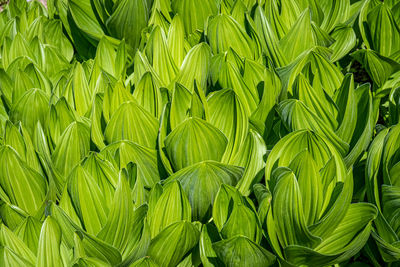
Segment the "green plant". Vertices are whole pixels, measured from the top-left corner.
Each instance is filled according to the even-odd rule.
[[[10,0],[0,14],[0,266],[310,266],[377,266],[396,265],[400,260],[398,215],[400,162],[400,2],[393,0],[292,0],[48,0],[46,7],[39,1]]]

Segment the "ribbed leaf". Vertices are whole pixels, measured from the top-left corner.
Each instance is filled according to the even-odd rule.
[[[86,169],[79,164],[71,173],[67,183],[68,195],[70,196],[72,204],[85,229],[88,233],[96,235],[105,225],[110,208],[111,203],[108,201],[113,198],[110,196],[111,192],[103,191],[99,184],[97,184],[96,178],[89,173]]]
[[[36,126],[36,123],[39,122],[43,125],[47,124],[46,123],[49,110],[48,102],[49,104],[49,99],[46,93],[39,89],[31,89],[21,96],[21,97],[18,101],[13,107],[10,114],[10,120],[14,122],[21,121],[26,128],[29,134],[33,137],[33,132]]]
[[[67,127],[61,136],[52,155],[52,159],[55,167],[60,173],[63,177],[63,181],[65,181],[72,168],[76,166],[87,154],[90,148],[90,133],[88,127],[84,124],[80,122],[73,122]]]
[[[361,63],[368,73],[374,83],[379,87],[383,85],[394,72],[400,70],[400,64],[394,61],[389,58],[379,55],[375,51],[371,50],[359,50],[351,54],[355,59]]]
[[[235,185],[240,178],[243,172],[241,168],[234,166],[226,165],[212,161],[204,161],[185,168],[175,173],[167,179],[167,182],[171,181],[178,180],[186,194],[192,207],[192,216],[193,220],[206,221],[210,218],[212,206],[216,195],[219,189],[221,184]]]
[[[182,17],[182,16],[178,14],[174,16],[174,17],[169,28],[167,36],[167,42],[168,48],[174,61],[176,66],[179,68],[181,65],[185,57],[187,51],[185,49],[185,30]],[[163,1],[166,2],[168,1]]]
[[[251,129],[245,140],[236,156],[234,158],[232,163],[236,165],[244,167],[244,173],[242,179],[238,182],[237,187],[240,192],[244,195],[249,195],[253,184],[257,182],[261,179],[262,174],[262,170],[265,166],[265,162],[264,157],[267,153],[267,149],[264,141],[260,135],[256,132]]]
[[[163,192],[155,203],[149,203],[149,211],[148,218],[150,226],[151,234],[153,238],[157,235],[164,229],[173,223],[177,222],[182,220],[191,221],[191,207],[188,199],[182,187],[178,181],[175,181],[165,187]]]
[[[317,237],[312,235],[310,231],[307,229],[306,218],[304,215],[304,211],[303,202],[299,185],[294,173],[287,171],[284,172],[277,178],[278,180],[273,192],[272,210],[271,211],[276,222],[275,226],[277,230],[277,234],[281,244],[284,248],[290,245],[300,245],[312,247],[322,241]]]
[[[314,113],[300,101],[291,99],[289,100],[284,100],[279,104],[278,111],[283,121],[291,131],[306,129],[312,130],[325,137],[330,140],[331,143],[334,144],[338,151],[344,155],[347,153],[349,147],[334,131],[331,126],[322,121],[318,115]]]
[[[282,80],[283,92],[285,94],[287,89],[290,93],[292,88],[291,88],[300,72],[302,72],[305,68],[312,67],[308,71],[314,75],[312,85],[313,87],[320,86],[327,92],[329,96],[332,96],[334,92],[340,85],[344,76],[337,67],[327,60],[327,58],[331,51],[330,49],[319,47],[315,47],[303,53],[288,65],[278,70],[278,73]],[[286,96],[281,94],[282,96]]]
[[[121,173],[112,204],[115,208],[111,210],[105,225],[98,235],[99,238],[112,245],[120,251],[122,256],[122,261],[129,257],[130,261],[145,256],[140,254],[136,255],[136,251],[141,250],[139,241],[142,235],[142,231],[144,227],[144,219],[146,214],[147,208],[146,206],[142,206],[135,210],[134,209],[134,203],[132,202],[131,191],[128,182],[125,177]]]
[[[0,182],[1,190],[0,192],[2,200],[10,204],[16,205],[24,211],[33,216],[34,216],[43,203],[47,192],[47,183],[43,176],[29,167],[20,157],[16,151],[9,146],[0,146],[0,161],[2,162],[0,170]],[[14,178],[18,176],[18,179]]]
[[[373,49],[381,55],[387,57],[389,57],[396,52],[400,50],[400,30],[390,9],[386,4],[381,3],[375,7],[370,10],[367,19],[372,41]]]
[[[42,170],[39,164],[39,162],[34,149],[31,139],[29,135],[21,124],[17,125],[18,128],[9,121],[7,121],[5,126],[3,144],[8,145],[15,149],[18,154],[22,160],[26,162],[31,168],[38,172],[42,174]]]
[[[122,104],[115,112],[112,116],[105,130],[105,137],[108,143],[124,140],[128,140],[143,146],[151,148],[155,147],[157,137],[158,125],[156,118],[143,108],[137,104],[131,101]]]
[[[226,239],[239,235],[245,236],[254,242],[258,244],[261,240],[262,235],[261,231],[261,227],[257,213],[252,210],[244,205],[240,203],[235,203],[233,207],[232,211],[220,232],[222,237]]]
[[[155,237],[151,242],[148,252],[148,256],[150,256],[155,262],[161,266],[175,266],[182,260],[183,256],[187,253],[198,243],[200,234],[198,229],[193,225],[189,222],[181,221],[173,224],[166,228]]]
[[[133,1],[124,0],[116,2],[113,8],[113,12],[106,22],[106,25],[112,35],[120,39],[125,39],[126,41],[131,47],[134,51],[138,46],[140,41],[141,33],[142,29],[146,27],[149,15],[149,8],[148,3],[144,0],[135,0]]]
[[[355,100],[354,81],[353,76],[349,74],[344,77],[343,82],[341,86],[335,93],[334,99],[339,111],[337,116],[337,120],[340,125],[336,132],[345,142],[349,143],[355,130],[357,114],[357,104]]]
[[[206,267],[218,266],[222,264],[221,260],[219,259],[218,258],[211,244],[221,240],[220,236],[219,235],[218,230],[214,225],[210,224],[204,224],[201,231],[199,244],[200,256],[202,264]]]
[[[150,35],[147,43],[145,49],[146,55],[149,61],[152,65],[154,69],[159,75],[163,86],[168,86],[175,77],[179,70],[177,67],[167,46],[167,42],[165,34],[160,27],[155,27],[152,31]]]
[[[257,50],[255,49],[255,45],[252,39],[246,34],[244,27],[235,20],[230,16],[221,14],[223,15],[218,15],[211,19],[208,23],[207,32],[207,36],[209,40],[211,48],[214,54],[225,53],[230,47],[234,50],[242,57],[253,59],[257,57]]]
[[[192,93],[183,86],[178,83],[176,83],[173,90],[172,94],[171,109],[169,118],[172,130],[175,128],[187,118],[189,117],[189,111],[192,97]]]
[[[91,6],[90,1],[81,1],[73,0],[68,2],[69,11],[75,23],[74,26],[79,28],[84,33],[87,38],[96,40],[100,40],[104,34],[103,30],[97,20]]]
[[[282,67],[286,65],[288,61],[278,45],[278,37],[271,24],[266,17],[263,10],[260,5],[256,10],[255,17],[255,22],[257,34],[259,35],[261,44],[264,52],[269,56],[276,67]]]
[[[50,136],[54,144],[58,144],[61,136],[65,130],[72,122],[77,121],[81,121],[77,113],[68,103],[66,99],[62,96],[55,104],[51,105],[50,109],[50,113],[49,120],[51,124],[51,127],[49,127]]]
[[[17,237],[14,233],[3,224],[0,227],[0,242],[2,246],[2,247],[6,248],[11,251],[9,252],[10,256],[14,254],[16,254],[14,257],[20,258],[21,261],[23,261],[32,266],[34,266],[36,262],[36,256],[21,239]],[[12,266],[11,261],[5,257],[5,262],[9,262],[8,264]]]
[[[213,160],[217,161],[221,160],[227,144],[227,140],[224,134],[219,130],[210,124],[198,118],[189,118],[173,130],[165,139],[165,144],[167,153],[175,170],[179,170],[198,162],[206,160]]]
[[[209,76],[210,68],[211,54],[210,47],[205,43],[200,43],[200,44],[193,46],[188,52],[186,56],[181,65],[180,70],[176,78],[176,82],[180,83],[192,92],[193,92],[194,88],[194,81],[196,81],[205,92],[206,90],[207,80]]]
[[[38,243],[42,225],[42,223],[38,220],[33,217],[28,216],[15,230],[15,233],[29,248],[34,254],[37,254],[38,248]]]
[[[218,256],[226,266],[232,267],[241,266],[271,266],[275,261],[275,256],[271,253],[244,236],[237,236],[226,240],[223,240],[213,244],[213,248]]]
[[[248,130],[248,119],[246,110],[238,97],[232,89],[224,89],[226,90],[221,90],[209,96],[208,101],[209,112],[211,115],[209,119],[209,122],[222,131],[228,139],[227,147],[222,161],[226,163],[231,163],[233,158],[239,151],[240,146],[242,145],[246,137]]]
[[[333,51],[333,53],[331,57],[331,61],[334,62],[342,58],[348,54],[355,45],[356,43],[356,35],[354,31],[351,27],[343,25],[340,25],[334,29],[331,36],[336,40],[330,47]]]
[[[279,41],[279,45],[287,60],[291,62],[298,56],[303,52],[313,47],[316,43],[313,38],[311,22],[310,12],[307,8],[299,17],[297,21],[295,22],[293,26],[283,38]],[[299,45],[293,46],[294,43]]]
[[[146,72],[142,77],[138,84],[135,87],[134,91],[133,96],[142,107],[155,117],[158,118],[161,116],[162,109],[164,103],[163,103],[161,91],[157,82],[152,76],[151,72]]]
[[[216,14],[218,10],[216,1],[212,0],[206,0],[200,5],[194,0],[172,0],[172,8],[174,12],[182,16],[183,24],[185,28],[186,35],[189,35],[193,33],[197,30],[203,30],[207,18],[211,15]],[[192,10],[196,10],[196,15],[191,16],[186,14],[190,14]]]
[[[227,220],[228,220],[231,213],[234,205],[244,205],[244,201],[243,198],[237,189],[231,186],[226,184],[222,184],[219,189],[214,201],[214,204],[212,213],[214,222],[220,232]]]
[[[162,178],[163,174],[158,168],[157,151],[149,148],[144,147],[130,141],[120,141],[112,144],[103,149],[101,152],[108,160],[112,161],[116,161],[117,168],[122,169],[127,167],[127,165],[131,162],[137,165],[137,179],[142,180],[146,188],[152,188],[153,185],[160,180],[160,175]]]
[[[61,238],[61,230],[55,219],[50,216],[48,216],[45,220],[42,226],[39,239],[38,250],[38,257],[36,266],[42,267],[49,266],[64,266],[62,261],[60,252]]]
[[[97,238],[85,232],[71,220],[63,210],[59,207],[53,203],[50,208],[53,217],[57,222],[63,234],[61,239],[71,248],[74,244],[74,233],[78,232],[82,242],[83,249],[85,253],[88,257],[93,257],[97,258],[102,261],[107,262],[112,266],[117,265],[121,262],[121,256],[118,250]]]

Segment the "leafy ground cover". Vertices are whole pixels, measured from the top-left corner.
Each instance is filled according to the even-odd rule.
[[[46,7],[40,1],[9,0],[0,15],[0,266],[348,266],[398,266],[400,256],[400,2],[371,0],[79,0],[49,0]]]

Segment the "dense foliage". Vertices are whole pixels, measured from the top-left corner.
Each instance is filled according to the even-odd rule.
[[[272,266],[398,266],[400,258],[400,1],[394,0],[49,0],[46,7],[37,1],[10,0],[0,15],[0,266]]]

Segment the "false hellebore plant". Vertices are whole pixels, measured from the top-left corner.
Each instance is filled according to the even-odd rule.
[[[0,266],[161,266],[228,266],[396,266],[400,261],[400,4],[398,0],[95,0],[48,0],[45,7],[40,1],[9,0],[0,14]]]

